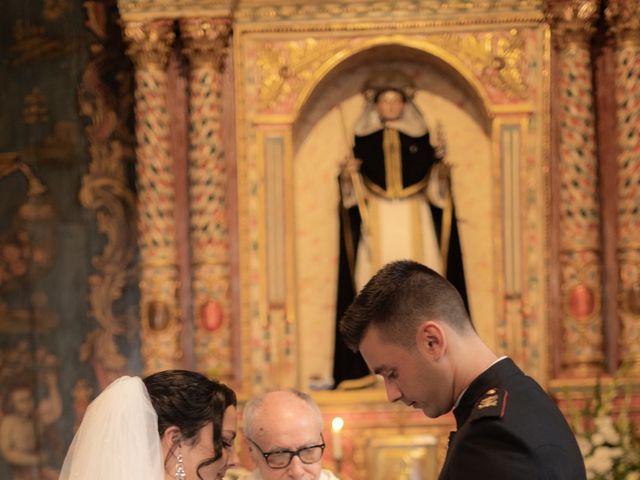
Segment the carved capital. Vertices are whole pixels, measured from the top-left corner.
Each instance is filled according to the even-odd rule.
[[[231,27],[230,20],[226,18],[212,19],[197,19],[180,19],[180,26],[181,32],[185,43],[184,52],[194,67],[210,66],[212,65],[219,69],[222,67],[231,32]]]
[[[569,45],[584,44],[588,44],[595,30],[595,23],[597,19],[600,4],[600,0],[548,0],[546,6],[546,15],[554,34],[554,44],[556,48],[563,49]]]
[[[605,16],[610,26],[611,31],[619,44],[624,44],[629,43],[635,46],[640,46],[640,0],[610,0],[605,10]]]
[[[155,68],[164,69],[168,60],[171,50],[175,35],[172,29],[173,23],[171,20],[156,20],[148,22],[141,22],[135,21],[126,23],[124,31],[125,36],[129,43],[129,47],[126,52],[132,59],[138,69],[146,69]]]

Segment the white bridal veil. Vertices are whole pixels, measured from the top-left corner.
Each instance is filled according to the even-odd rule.
[[[90,404],[68,451],[61,472],[59,480],[161,480],[163,476],[163,469],[160,440],[157,428],[157,415],[151,403],[145,386],[140,378],[124,376],[118,379],[111,384]]]

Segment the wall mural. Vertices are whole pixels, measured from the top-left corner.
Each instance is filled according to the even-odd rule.
[[[41,0],[25,4],[20,0],[9,0],[2,5],[5,14],[0,22],[0,48],[4,53],[0,71],[2,114],[0,118],[0,478],[11,480],[36,479],[57,479],[67,446],[90,400],[116,376],[139,370],[139,341],[136,334],[138,297],[132,267],[135,261],[135,194],[133,190],[132,82],[131,67],[124,52],[114,1]]]

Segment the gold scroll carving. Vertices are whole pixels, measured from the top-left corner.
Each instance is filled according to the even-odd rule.
[[[226,163],[221,132],[221,71],[230,33],[230,22],[226,19],[182,19],[180,25],[185,43],[184,51],[191,64],[189,81],[190,89],[190,137],[189,160],[190,195],[190,240],[192,253],[194,330],[196,360],[199,369],[219,378],[230,380],[232,375],[231,327],[230,316],[230,279],[228,234],[229,230],[226,195],[227,185]]]
[[[166,96],[167,88],[167,74],[165,69],[174,38],[172,21],[159,20],[151,22],[130,22],[125,25],[125,35],[130,44],[127,52],[132,58],[135,64],[136,93],[135,97],[137,150],[138,208],[138,242],[140,250],[141,277],[140,282],[141,304],[141,330],[143,369],[145,373],[178,366],[182,353],[180,340],[181,326],[178,316],[177,294],[178,278],[176,232],[174,216],[175,202],[175,182],[170,145],[169,119]]]
[[[558,85],[558,120],[560,127],[558,168],[560,185],[560,257],[563,343],[566,347],[562,351],[562,366],[565,372],[576,376],[591,375],[599,371],[604,357],[603,346],[603,327],[601,313],[601,287],[599,221],[599,210],[597,192],[597,164],[595,134],[595,119],[593,111],[593,91],[589,40],[594,31],[599,5],[598,1],[581,0],[554,2],[550,4],[548,14],[552,29],[554,43],[559,60]]]
[[[640,213],[637,208],[640,203],[640,172],[637,167],[640,163],[640,65],[637,60],[640,56],[640,0],[611,0],[604,11],[616,41],[615,58],[615,66],[616,78],[615,93],[617,109],[618,149],[618,257],[620,277],[620,295],[618,301],[618,312],[622,325],[622,333],[620,337],[621,359],[635,373],[640,373]]]
[[[312,78],[327,58],[350,43],[350,39],[328,39],[318,40],[314,38],[308,38],[284,42],[280,42],[276,45],[266,43],[260,46],[257,51],[256,66],[261,75],[261,81],[258,95],[261,108],[265,110],[287,103],[292,103],[304,84]]]
[[[111,95],[102,78],[104,65],[112,66],[114,62],[122,62],[127,59],[114,52],[118,49],[105,48],[99,46],[85,68],[79,88],[78,97],[80,110],[89,121],[84,131],[88,140],[91,159],[88,173],[83,177],[79,197],[82,206],[96,212],[98,230],[106,236],[106,243],[101,253],[92,258],[94,271],[89,278],[89,299],[91,314],[96,319],[97,327],[89,333],[80,349],[80,360],[91,362],[102,389],[116,378],[126,372],[127,360],[118,347],[117,337],[125,336],[131,320],[130,313],[118,315],[114,311],[114,303],[121,298],[123,291],[134,279],[133,269],[136,250],[135,222],[136,214],[135,198],[127,183],[126,165],[133,157],[133,140],[124,127],[133,103],[133,94]],[[106,28],[101,22],[100,8],[93,4],[85,6],[90,20],[88,24],[100,39],[105,37],[99,34]],[[119,69],[120,87],[128,86],[131,78],[126,65]],[[121,88],[122,93],[129,88]]]
[[[471,69],[482,83],[490,90],[492,89],[503,93],[510,101],[522,101],[528,98],[530,92],[530,88],[526,80],[526,57],[524,49],[525,40],[518,29],[514,28],[507,32],[493,32],[477,34],[446,34],[429,37],[430,42],[450,52]]]
[[[494,103],[501,104],[525,102],[531,90],[527,80],[527,66],[524,48],[525,38],[517,28],[505,31],[484,33],[462,32],[413,37],[410,44],[428,51],[439,50],[446,59],[465,66],[478,84],[482,84]],[[344,38],[307,38],[260,44],[255,48],[255,61],[261,76],[258,89],[259,110],[264,113],[290,112],[304,86],[326,68],[327,59],[340,55],[345,57],[373,45],[368,37]],[[389,42],[403,41],[408,38],[388,37]]]

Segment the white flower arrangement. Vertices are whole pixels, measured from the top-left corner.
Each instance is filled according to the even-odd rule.
[[[593,396],[588,402],[579,422],[582,428],[576,428],[578,444],[584,457],[588,480],[640,480],[640,439],[636,428],[629,417],[629,412],[632,395],[630,384],[622,387],[614,377],[611,386],[604,386],[598,380],[593,392]],[[614,401],[622,395],[618,416],[613,415]]]

